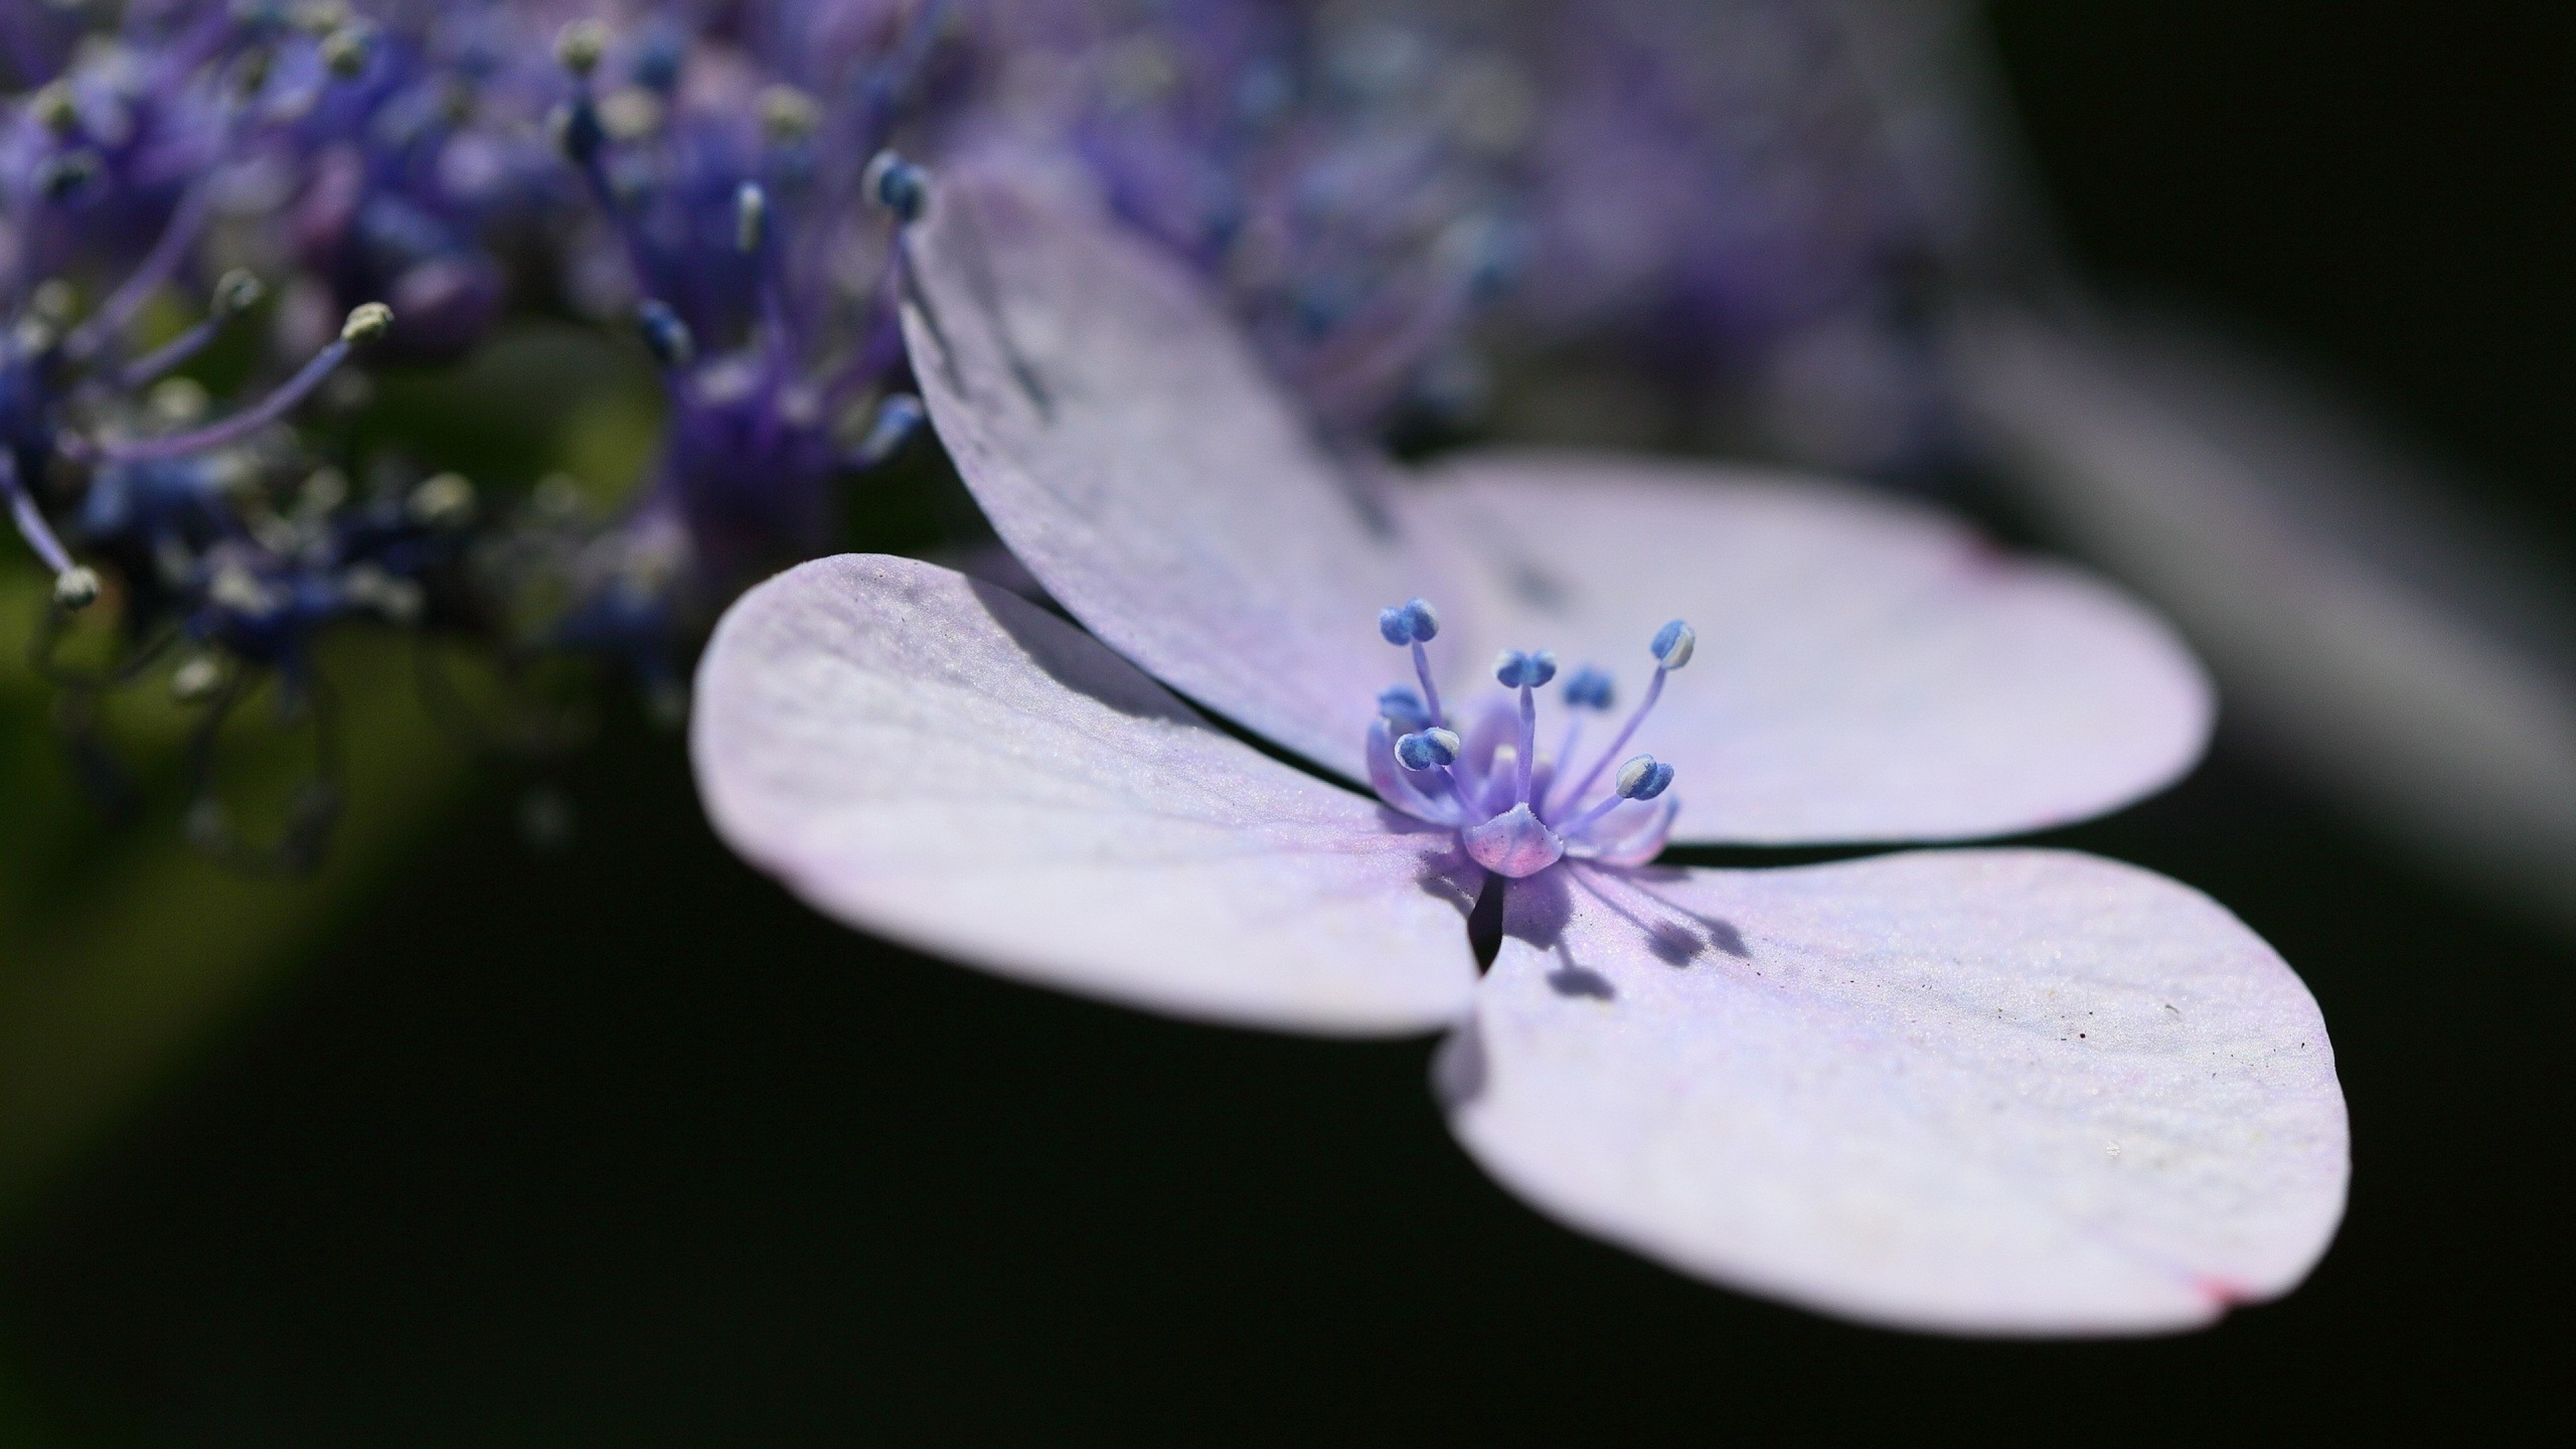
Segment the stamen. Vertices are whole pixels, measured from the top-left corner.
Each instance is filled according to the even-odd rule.
[[[1607,711],[1616,695],[1611,675],[1595,666],[1587,664],[1577,668],[1561,691],[1561,697],[1569,708],[1569,718],[1558,749],[1552,757],[1552,766],[1556,779],[1543,794],[1543,799],[1552,800],[1557,796],[1556,784],[1561,784],[1570,770],[1583,733],[1583,711]]]
[[[743,181],[735,192],[736,248],[746,255],[760,254],[762,261],[759,297],[768,358],[774,373],[787,371],[793,349],[791,325],[783,289],[784,258],[766,245],[772,231],[771,208],[765,189],[755,182]]]
[[[258,278],[246,270],[236,269],[226,272],[216,284],[206,316],[161,347],[127,364],[118,377],[119,386],[128,390],[140,388],[189,360],[211,342],[231,319],[257,304],[265,290]]]
[[[1506,649],[1498,655],[1495,671],[1498,682],[1519,689],[1519,741],[1514,763],[1514,800],[1517,805],[1528,806],[1535,753],[1535,714],[1534,689],[1552,680],[1558,668],[1554,655],[1548,651],[1529,653]]]
[[[1636,710],[1631,714],[1606,750],[1563,797],[1569,803],[1580,800],[1619,754],[1660,697],[1667,674],[1687,664],[1695,648],[1696,632],[1684,621],[1672,620],[1658,630],[1649,647],[1658,662],[1657,670]]]
[[[1378,617],[1381,634],[1389,644],[1402,645],[1427,641],[1436,637],[1438,630],[1438,617],[1426,600],[1415,598],[1404,604],[1383,609]]]
[[[1406,734],[1396,742],[1395,750],[1398,760],[1406,768],[1417,772],[1451,766],[1458,757],[1461,747],[1460,737],[1448,729],[1435,727]]]
[[[197,704],[212,699],[225,682],[224,667],[219,657],[213,654],[199,653],[183,661],[173,673],[171,680],[171,693],[174,701],[183,704]]]
[[[909,393],[891,393],[881,401],[869,431],[854,453],[852,461],[861,469],[879,466],[893,456],[921,427],[926,419],[924,405],[918,397]]]
[[[1498,654],[1495,667],[1497,680],[1506,686],[1526,689],[1544,685],[1553,679],[1557,671],[1557,662],[1552,652],[1543,650],[1532,653],[1506,649]]]
[[[812,98],[792,85],[780,83],[765,87],[758,96],[758,103],[764,135],[774,145],[792,145],[810,139],[820,127],[822,111]]]
[[[638,304],[637,321],[643,340],[659,365],[666,370],[675,371],[687,367],[694,358],[694,337],[686,323],[665,303],[657,299],[648,298]]]
[[[1695,631],[1683,621],[1676,619],[1669,622],[1658,631],[1651,644],[1651,650],[1663,670],[1674,670],[1684,667],[1690,660],[1695,649],[1696,637]]]
[[[879,153],[871,160],[862,177],[863,194],[903,223],[917,222],[926,207],[928,184],[927,171],[888,149]]]
[[[601,160],[609,135],[593,93],[591,78],[607,42],[607,28],[596,19],[583,19],[568,23],[558,36],[556,56],[574,82],[574,95],[550,116],[549,123],[556,146],[576,170],[617,237],[639,288],[650,289],[654,272],[652,251],[636,218],[622,202]]]
[[[1394,753],[1399,764],[1409,772],[1434,775],[1450,797],[1471,812],[1475,804],[1451,768],[1458,757],[1463,744],[1458,735],[1446,729],[1434,727],[1405,735],[1396,742]]]
[[[769,208],[765,190],[755,182],[745,181],[737,189],[735,201],[737,250],[747,254],[760,250],[767,234]]]
[[[75,565],[57,575],[52,595],[55,605],[67,612],[76,612],[86,608],[100,596],[101,583],[95,571],[85,566]]]
[[[1380,634],[1388,643],[1401,646],[1409,645],[1429,717],[1433,723],[1445,726],[1447,719],[1422,645],[1437,636],[1439,626],[1436,613],[1426,600],[1416,597],[1403,604],[1382,610],[1379,617]]]
[[[43,86],[30,97],[27,106],[28,112],[38,118],[43,125],[57,136],[66,139],[76,133],[81,123],[77,98],[69,82],[58,79]]]
[[[54,602],[65,611],[76,611],[95,601],[101,588],[99,578],[91,569],[74,563],[32,498],[22,486],[13,457],[0,450],[0,494],[6,495],[16,527],[28,545],[55,575]]]
[[[1569,708],[1607,711],[1614,701],[1614,682],[1609,674],[1595,666],[1587,664],[1576,668],[1561,692],[1561,697]]]
[[[1653,799],[1669,787],[1675,773],[1674,767],[1642,754],[1625,762],[1614,778],[1616,793],[1621,798],[1640,801]]]
[[[210,211],[208,188],[200,183],[184,193],[150,252],[100,305],[95,313],[66,339],[67,350],[75,357],[88,357],[119,335],[147,303],[186,261]]]
[[[582,18],[567,23],[558,34],[555,51],[557,62],[577,80],[587,81],[593,73],[604,53],[608,40],[607,27],[597,18]]]
[[[1674,767],[1642,754],[1631,758],[1622,765],[1614,777],[1614,794],[1595,804],[1564,826],[1562,833],[1570,835],[1578,833],[1597,821],[1621,804],[1630,801],[1649,801],[1664,793],[1674,778]]]
[[[413,490],[406,503],[406,511],[413,521],[425,527],[438,530],[459,530],[472,522],[477,510],[476,491],[471,481],[457,472],[443,472],[426,480]]]
[[[357,345],[378,340],[389,330],[393,320],[391,309],[380,303],[365,303],[350,312],[339,339],[329,344],[264,401],[223,421],[201,429],[149,439],[101,444],[97,455],[108,462],[129,463],[165,460],[228,444],[283,416],[318,388]]]

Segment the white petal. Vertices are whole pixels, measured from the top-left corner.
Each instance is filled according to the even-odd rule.
[[[1629,702],[1654,669],[1647,642],[1666,619],[1688,619],[1700,642],[1634,743],[1674,766],[1687,801],[1674,840],[1764,844],[1957,839],[2046,828],[2110,810],[2166,785],[2194,764],[2206,742],[2214,704],[2199,666],[2161,621],[2105,584],[2062,566],[2002,554],[1950,516],[1873,491],[1809,478],[1571,453],[1472,453],[1438,468],[1429,505],[1483,575],[1488,629],[1513,647],[1554,649],[1569,666],[1588,661],[1612,670]]]
[[[1893,1326],[1977,1334],[2095,1334],[2183,1329],[2296,1285],[2338,1225],[2349,1171],[2346,1115],[2318,1007],[2272,949],[2216,904],[2165,878],[2092,856],[2019,850],[1930,852],[1765,872],[1561,870],[1514,888],[1503,949],[1480,992],[1476,1022],[1443,1049],[1439,1078],[1456,1133],[1495,1176],[1551,1214],[1687,1272],[1826,1312]]]
[[[1454,884],[1451,839],[1265,757],[1220,733],[1098,642],[1004,591],[928,564],[875,556],[846,556],[805,564],[752,590],[724,616],[700,666],[690,745],[702,796],[717,829],[734,848],[836,919],[1018,978],[1186,1017],[1332,1034],[1404,1033],[1461,1017],[1476,979],[1462,921],[1474,886]]]
[[[1379,608],[1446,592],[1402,542],[1401,504],[1373,464],[1330,457],[1231,321],[1179,265],[1048,187],[1001,170],[954,169],[942,177],[911,245],[915,279],[904,306],[905,331],[930,414],[961,474],[1006,544],[1059,602],[1104,641],[1183,693],[1311,759],[1363,780],[1360,745],[1379,689],[1409,676],[1409,664],[1375,632]]]

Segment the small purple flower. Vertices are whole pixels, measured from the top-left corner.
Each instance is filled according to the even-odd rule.
[[[37,41],[35,31],[56,28],[30,15],[0,22],[0,39],[13,43],[13,62],[26,84],[24,98],[0,118],[0,212],[10,220],[5,247],[0,247],[0,286],[16,293],[76,265],[133,265],[202,189],[200,179],[220,162],[238,121],[237,74],[230,65],[239,29],[220,4],[138,6],[114,28],[97,27],[94,15],[48,17],[80,37],[79,45],[50,46]]]
[[[1653,866],[1663,841],[1762,844],[1948,839],[2025,830],[2112,808],[2175,777],[2201,750],[2211,707],[2199,670],[2156,620],[2088,578],[1995,553],[1938,514],[1826,483],[1571,455],[1467,456],[1420,477],[1328,455],[1194,277],[1049,182],[954,170],[907,231],[906,333],[931,417],[998,532],[1084,632],[1004,591],[912,560],[849,556],[799,566],[743,597],[701,662],[691,748],[708,812],[732,845],[837,918],[1012,976],[1187,1017],[1326,1034],[1446,1033],[1433,1082],[1459,1140],[1501,1181],[1548,1213],[1692,1274],[1869,1322],[1960,1333],[2077,1334],[2181,1329],[2297,1284],[2334,1232],[2349,1168],[2344,1108],[2318,1008],[2279,956],[2219,906],[2163,877],[2076,853],[2022,849],[1928,851],[1761,872]],[[1539,727],[1541,690],[1597,713],[1618,686],[1566,659],[1655,671],[1603,748]],[[1380,798],[1272,759],[1216,728],[1163,684]],[[1482,975],[1471,924],[1499,907],[1499,940]]]
[[[329,28],[271,43],[256,113],[270,128],[247,160],[297,179],[281,221],[294,257],[342,307],[377,298],[391,302],[401,320],[387,345],[398,356],[448,359],[480,342],[497,318],[506,290],[505,268],[493,249],[566,209],[572,193],[531,119],[551,78],[542,49],[547,34],[527,8],[482,0],[434,5],[379,2]]]
[[[820,550],[832,526],[836,483],[886,462],[914,431],[922,409],[903,383],[889,235],[913,170],[885,148],[937,71],[944,6],[912,0],[836,5],[770,4],[690,33],[667,16],[614,31],[596,21],[575,21],[555,42],[565,94],[551,121],[562,164],[588,194],[602,246],[575,247],[576,286],[596,306],[628,312],[663,373],[670,410],[660,455],[642,496],[590,548],[577,604],[557,632],[562,643],[623,656],[649,681],[677,678],[672,659],[747,579]]]

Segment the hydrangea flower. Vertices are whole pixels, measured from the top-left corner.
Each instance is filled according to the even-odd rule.
[[[35,85],[0,117],[0,492],[28,548],[55,577],[55,608],[37,625],[36,660],[73,698],[61,715],[84,756],[97,758],[95,696],[138,677],[176,645],[186,656],[162,679],[198,712],[191,755],[192,835],[246,864],[311,865],[337,806],[324,690],[312,667],[315,639],[342,622],[454,623],[460,616],[474,495],[461,477],[368,467],[286,424],[361,347],[448,352],[475,340],[498,298],[498,271],[479,234],[514,203],[508,168],[460,165],[508,146],[473,87],[507,88],[487,31],[507,14],[491,4],[357,15],[344,6],[178,0],[169,4],[97,7],[10,29],[12,66]],[[270,678],[284,719],[315,722],[317,765],[275,850],[242,850],[214,796],[220,724]],[[225,332],[243,327],[271,289],[288,368],[267,393],[222,405],[182,370]],[[105,670],[68,669],[55,655],[67,616],[109,594],[121,650]],[[139,340],[148,309],[174,292],[201,298],[199,319],[148,349]],[[111,798],[125,788],[106,767],[96,776]],[[401,314],[378,299],[378,287],[415,310]]]
[[[2080,854],[2033,849],[1931,850],[1771,871],[1655,866],[1660,843],[1947,840],[2035,828],[2110,808],[2171,780],[2202,748],[2210,702],[2197,667],[2155,620],[2080,574],[1997,554],[1939,515],[1826,483],[1571,455],[1466,456],[1414,477],[1328,454],[1197,280],[1046,178],[951,171],[907,234],[906,333],[931,417],[1004,541],[1082,629],[1005,591],[921,562],[860,555],[805,564],[751,591],[726,615],[700,666],[691,751],[710,818],[734,847],[830,915],[1006,975],[1195,1019],[1332,1035],[1443,1033],[1433,1083],[1461,1144],[1509,1188],[1557,1218],[1701,1277],[1874,1323],[1960,1333],[2073,1334],[2174,1330],[2293,1287],[2332,1237],[2348,1173],[2346,1118],[2318,1008],[2278,955],[2219,906],[2161,876]],[[1536,710],[1545,689],[1594,714],[1653,669],[1615,737],[1588,750]],[[1301,769],[1216,726],[1174,690],[1313,767]]]
[[[944,7],[910,0],[873,0],[845,5],[771,4],[683,27],[677,15],[649,15],[617,32],[591,19],[568,25],[556,45],[569,92],[554,113],[553,134],[599,219],[592,247],[574,247],[575,283],[598,308],[630,314],[664,375],[670,414],[656,466],[639,496],[587,549],[575,567],[578,602],[558,629],[562,642],[624,656],[649,683],[678,688],[672,657],[744,582],[779,564],[819,552],[832,526],[836,484],[887,461],[919,422],[919,403],[904,388],[886,233],[907,172],[870,173],[868,163],[923,106],[940,65]]]

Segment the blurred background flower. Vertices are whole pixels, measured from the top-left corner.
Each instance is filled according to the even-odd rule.
[[[708,844],[667,735],[699,634],[730,594],[780,561],[852,546],[973,558],[984,534],[916,420],[886,304],[898,273],[877,151],[1043,150],[1220,285],[1328,439],[1419,454],[1478,437],[1618,443],[1856,470],[2090,557],[2169,610],[2218,672],[2227,720],[2216,760],[2175,795],[2076,837],[2222,894],[2309,975],[2335,1027],[2364,1148],[2351,1229],[2309,1294],[2178,1358],[2214,1405],[2356,1316],[2414,1325],[2339,1343],[2346,1409],[2476,1341],[2503,1374],[2514,1294],[2544,1296],[2556,1211],[2531,1157],[2563,1125],[2546,1026],[2565,1010],[2576,791],[2565,471],[2564,83],[2576,32],[2546,7],[1986,5],[1917,1],[711,0],[664,4],[32,0],[0,9],[0,433],[34,544],[1,571],[0,667],[0,1192],[13,1207],[15,1328],[45,1421],[158,1442],[528,1435],[533,1424],[786,1425],[954,1357],[1012,1366],[968,1421],[1034,1425],[1044,1403],[1129,1406],[1144,1372],[1064,1305],[1084,1301],[1206,1382],[1277,1400],[1267,1361],[1336,1380],[1354,1364],[1297,1337],[1323,1319],[1458,1388],[1494,1369],[1423,1346],[1470,1324],[1564,1369],[1559,1409],[1614,1363],[1636,1407],[1705,1420],[1686,1389],[1724,1361],[1740,1418],[1844,1349],[1916,1397],[2031,1361],[1893,1352],[1633,1281],[1534,1236],[1465,1181],[1387,1165],[1437,1158],[1346,1063],[1173,1040],[929,974],[809,928]],[[2055,1392],[2127,1394],[2126,1370],[2088,1359]],[[330,356],[353,311],[382,303],[391,322]],[[1391,1306],[1384,1283],[1420,1281],[1438,1317]]]

